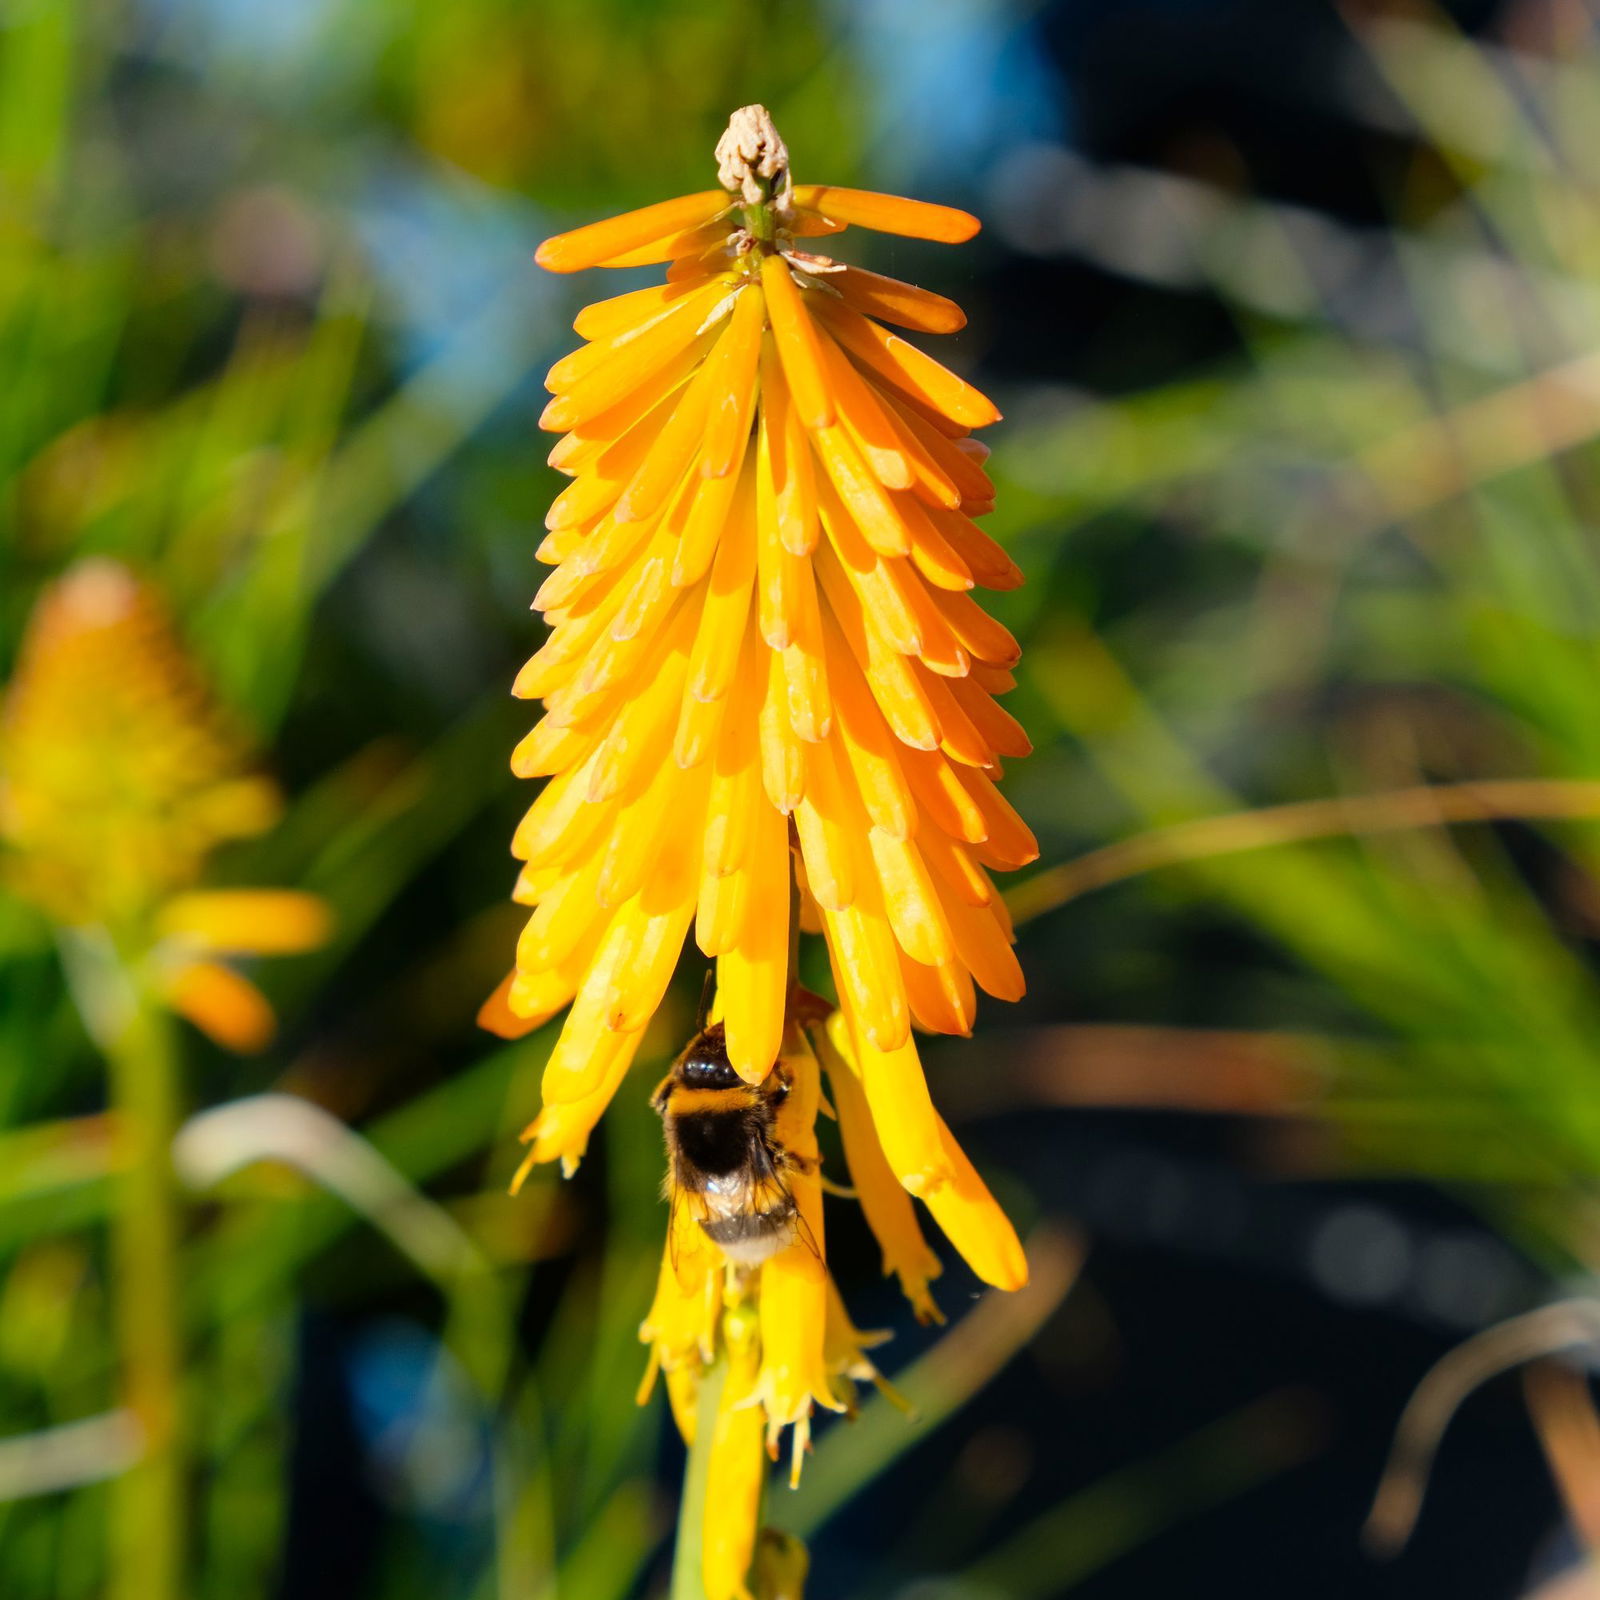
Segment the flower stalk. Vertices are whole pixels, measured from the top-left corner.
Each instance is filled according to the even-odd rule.
[[[688,1453],[679,1507],[669,1594],[670,1600],[707,1600],[703,1574],[704,1531],[715,1427],[727,1375],[727,1360],[721,1359],[701,1374],[695,1414],[696,1421]]]
[[[182,1324],[179,1269],[182,1211],[170,1154],[180,1115],[180,1091],[171,1017],[136,989],[132,1009],[106,1044],[110,1091],[120,1148],[111,1229],[114,1316],[124,1404],[138,1425],[141,1443],[137,1464],[113,1482],[108,1594],[112,1600],[177,1600],[185,1593],[183,1576],[187,1535],[187,1436],[182,1401]]]

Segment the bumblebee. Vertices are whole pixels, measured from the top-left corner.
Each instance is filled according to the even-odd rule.
[[[746,1084],[731,1066],[721,1022],[699,1030],[651,1097],[653,1106],[662,1117],[669,1164],[666,1192],[673,1204],[687,1203],[705,1233],[739,1266],[755,1266],[775,1254],[794,1240],[802,1224],[786,1176],[811,1164],[784,1148],[776,1135],[777,1113],[792,1089],[788,1072],[780,1060],[760,1085]]]

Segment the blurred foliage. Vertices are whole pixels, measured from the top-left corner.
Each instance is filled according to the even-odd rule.
[[[533,545],[555,481],[532,434],[539,380],[585,287],[537,280],[527,257],[544,231],[705,184],[710,147],[731,105],[765,99],[805,174],[871,183],[883,156],[846,106],[880,90],[831,9],[802,3],[712,9],[680,0],[338,0],[255,7],[232,0],[10,0],[0,8],[0,667],[9,670],[32,597],[78,556],[114,554],[159,583],[220,697],[260,735],[291,798],[277,830],[218,857],[213,882],[294,885],[334,905],[335,939],[256,974],[287,1026],[272,1056],[239,1062],[186,1035],[187,1155],[184,1328],[196,1449],[196,1596],[268,1595],[283,1573],[292,1487],[318,1482],[291,1435],[319,1317],[333,1319],[364,1351],[355,1456],[389,1513],[370,1548],[328,1548],[327,1580],[381,1596],[627,1597],[658,1577],[675,1473],[658,1408],[635,1408],[636,1337],[659,1255],[659,1135],[642,1093],[623,1095],[574,1184],[541,1173],[517,1203],[504,1194],[550,1035],[495,1047],[471,1025],[515,935],[506,844],[521,803],[504,764],[521,719],[502,691],[532,646]],[[1055,864],[1121,837],[1244,813],[1227,837],[1179,835],[1144,861],[1152,876],[1061,908],[1086,878],[1021,886],[1029,1024],[1135,1017],[1171,1030],[1150,1070],[1195,1104],[1193,1029],[1296,1030],[1312,1068],[1263,1109],[1320,1119],[1303,1171],[1420,1173],[1463,1193],[1555,1270],[1595,1265],[1591,1198],[1600,1167],[1597,841],[1600,474],[1600,223],[1594,130],[1600,57],[1583,39],[1541,56],[1470,47],[1437,21],[1381,20],[1360,35],[1382,121],[1415,141],[1388,230],[1362,229],[1218,190],[1163,213],[1167,247],[1233,315],[1237,357],[1154,390],[1113,397],[1017,384],[996,437],[997,531],[1031,577],[997,609],[1027,649],[1012,706],[1038,746],[1008,786]],[[104,1487],[128,1441],[72,1429],[115,1403],[103,1235],[116,1140],[48,924],[21,900],[0,902],[0,1590],[26,1600],[102,1594]],[[1310,1431],[1272,1397],[1240,1415],[982,1549],[950,1594],[1036,1594],[1041,1547],[1075,1580],[1167,1521],[1303,1458]],[[974,1390],[1045,1321],[1072,1278],[1045,1232],[1045,1296],[986,1303],[906,1369],[927,1426],[894,1431],[886,1411],[825,1433],[789,1524],[809,1534]],[[1490,821],[1424,828],[1413,810],[1282,836],[1259,807],[1494,778],[1524,779],[1540,799],[1451,813]],[[1040,1095],[1082,1061],[1046,1049],[1041,1074],[959,1043],[931,1053],[951,1082],[979,1058],[999,1100]],[[997,311],[955,264],[907,248],[873,264],[920,277],[973,305],[972,362]],[[686,1031],[698,980],[689,973],[650,1059]],[[334,1130],[279,1118],[267,1090],[330,1114]],[[1128,173],[1103,249],[1155,175]],[[1072,206],[1072,190],[1038,190],[1035,210]],[[1038,1209],[999,1172],[1020,1220]]]

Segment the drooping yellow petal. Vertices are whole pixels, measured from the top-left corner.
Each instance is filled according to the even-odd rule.
[[[692,485],[692,493],[679,538],[679,547],[672,571],[673,585],[682,588],[697,581],[710,567],[723,537],[747,537],[754,524],[755,481],[753,460],[745,460],[743,470],[718,477],[702,477]]]
[[[983,842],[988,836],[989,826],[984,809],[979,805],[958,773],[971,770],[957,767],[938,750],[903,749],[898,754],[902,772],[919,806],[936,826],[951,837],[970,843]],[[974,774],[988,783],[982,774]]]
[[[994,502],[995,489],[979,460],[964,447],[980,443],[968,438],[951,438],[930,423],[913,407],[907,405],[894,393],[884,392],[884,404],[938,468],[951,479],[961,494],[963,505]]]
[[[985,863],[1008,869],[1026,865],[1038,858],[1038,845],[1031,831],[986,775],[968,768],[950,767],[949,771],[965,792],[970,803],[981,818],[982,833],[975,842],[983,843],[986,851],[980,857]]]
[[[594,1027],[586,1018],[575,1029],[571,1012],[562,1033],[582,1034],[581,1045],[587,1056],[587,1068],[596,1085],[588,1094],[569,1100],[546,1100],[539,1114],[520,1136],[531,1145],[518,1178],[532,1165],[557,1160],[569,1175],[582,1158],[591,1132],[627,1074],[643,1036],[642,1031],[627,1034]]]
[[[597,891],[604,858],[600,851],[588,852],[546,889],[516,944],[518,970],[528,972],[554,968],[576,947],[593,925],[609,924],[612,912],[600,903]]]
[[[845,304],[862,313],[917,331],[939,334],[953,333],[965,327],[967,319],[960,306],[945,297],[903,282],[854,266],[848,266],[828,276],[828,286],[843,298]]]
[[[156,933],[160,938],[177,940],[198,951],[261,955],[298,953],[317,948],[332,934],[332,919],[328,905],[320,896],[289,890],[236,889],[188,892],[165,902],[156,918]]]
[[[718,1321],[721,1314],[724,1258],[685,1206],[679,1205],[672,1210],[653,1302],[639,1330],[640,1341],[651,1345],[661,1367],[669,1373],[680,1368],[709,1365],[714,1358]]]
[[[793,403],[808,429],[831,428],[835,419],[834,401],[826,379],[819,334],[786,262],[780,255],[764,256],[761,271],[770,322]]]
[[[686,1446],[692,1447],[695,1439],[700,1381],[702,1370],[700,1366],[686,1364],[664,1371],[664,1382],[673,1419]]]
[[[594,836],[605,813],[588,805],[587,791],[597,753],[586,762],[568,769],[551,778],[514,831],[511,850],[513,857],[534,866],[553,864],[571,867],[574,843],[581,848]]]
[[[1021,724],[978,684],[967,678],[948,683],[948,688],[989,749],[999,756],[1007,758],[1020,758],[1032,753],[1032,744]]]
[[[886,194],[827,185],[796,185],[793,194],[794,206],[846,224],[852,224],[876,231],[946,243],[963,243],[979,232],[980,221],[970,213],[951,207]]]
[[[956,946],[936,888],[915,842],[870,829],[868,837],[890,924],[903,951],[914,960],[932,966],[955,960]]]
[[[681,849],[684,840],[692,840],[697,861],[710,773],[703,763],[687,769],[674,760],[662,761],[646,789],[631,803],[614,813],[609,836],[601,847],[603,862],[595,893],[600,904],[614,908],[636,895],[647,882],[659,894],[667,887],[662,851]],[[669,836],[663,839],[662,818],[675,819]]]
[[[837,419],[855,451],[881,486],[894,489],[909,489],[913,481],[911,466],[901,438],[876,393],[861,376],[834,340],[824,334],[818,340],[823,356],[825,374],[834,395]]]
[[[974,572],[929,516],[914,511],[905,517],[911,542],[911,559],[918,571],[930,584],[943,589],[961,592],[971,589],[975,583]]]
[[[951,679],[965,680],[971,671],[972,659],[931,597],[930,588],[917,578],[909,564],[902,562],[891,566],[890,575],[912,620],[919,643],[917,654],[923,665],[936,674]],[[958,699],[963,706],[967,703],[958,695]]]
[[[591,801],[599,802],[614,797],[620,802],[633,798],[645,786],[661,761],[668,758],[680,708],[696,619],[693,607],[679,604],[670,629],[666,630],[652,664],[654,673],[642,682],[604,738],[588,791]]]
[[[896,1049],[909,1037],[909,1009],[899,968],[899,952],[874,882],[869,875],[858,875],[858,889],[852,904],[838,911],[820,908],[832,967],[842,1003],[850,1006],[863,1032],[879,1049]]]
[[[866,465],[850,435],[842,428],[829,428],[813,434],[816,450],[831,488],[872,549],[882,555],[897,556],[908,554],[912,545],[909,530],[886,489]]]
[[[902,952],[901,970],[913,1021],[923,1031],[967,1036],[971,1034],[976,1015],[976,989],[970,973],[958,959],[938,966],[928,966],[913,960]]]
[[[602,1034],[636,1038],[664,992],[673,965],[664,952],[675,940],[680,947],[693,907],[692,899],[653,913],[645,910],[637,897],[616,910],[578,990],[560,1037],[543,1071],[542,1092],[545,1105],[581,1101],[595,1093],[607,1079],[610,1065],[607,1051],[596,1047]]]
[[[707,222],[727,208],[730,197],[719,188],[688,195],[651,205],[554,236],[540,245],[535,257],[539,265],[553,272],[570,273],[604,262]]]
[[[1021,651],[1017,641],[1004,626],[985,612],[968,594],[939,589],[930,590],[929,598],[938,609],[956,637],[975,657],[983,661],[1009,667],[1020,659]]]
[[[940,749],[959,764],[982,769],[992,769],[995,765],[995,752],[951,690],[951,680],[929,671],[918,661],[911,664],[911,669],[941,729]]]
[[[781,1428],[795,1426],[796,1436],[791,1481],[796,1481],[813,1405],[844,1410],[825,1361],[829,1279],[825,1267],[821,1190],[816,1168],[818,1153],[813,1127],[820,1090],[820,1072],[810,1047],[793,1033],[785,1046],[785,1062],[792,1074],[792,1090],[778,1112],[777,1140],[807,1165],[789,1174],[789,1185],[800,1217],[796,1240],[761,1264],[759,1288],[761,1367],[753,1392],[766,1414],[769,1449],[775,1449]]]
[[[708,863],[703,871],[697,902],[695,929],[696,944],[704,955],[715,957],[739,947],[750,906],[750,875],[740,869],[721,874],[712,871]]]
[[[908,1037],[890,1050],[878,1047],[858,1018],[845,1008],[830,1018],[827,1027],[833,1046],[855,1066],[887,1162],[902,1186],[914,1195],[925,1196],[950,1180],[953,1170],[941,1136],[938,1113],[934,1110],[914,1042]]]
[[[720,541],[702,611],[689,670],[688,693],[699,701],[717,701],[729,693],[743,645],[756,569],[756,539],[732,537]]]
[[[587,341],[603,341],[640,328],[660,315],[691,291],[681,285],[663,284],[649,286],[594,303],[579,312],[573,322],[574,331]]]
[[[915,346],[840,303],[818,299],[814,310],[821,323],[862,366],[896,391],[927,406],[964,428],[983,427],[1000,420],[1000,414],[987,397]]]
[[[928,828],[919,833],[917,842],[926,863],[942,884],[970,906],[988,906],[994,898],[993,886],[986,872],[978,862],[972,847],[937,828]]]
[[[790,931],[788,823],[771,805],[761,805],[751,821],[750,845],[742,871],[747,877],[746,902],[757,913],[744,918],[739,942],[717,956],[717,984],[730,1063],[745,1081],[758,1084],[769,1072],[782,1043],[788,988],[788,959]]]
[[[812,1033],[827,1074],[831,1101],[836,1111],[850,1178],[867,1221],[882,1251],[884,1273],[895,1273],[920,1322],[939,1320],[939,1313],[927,1285],[942,1270],[938,1259],[923,1237],[909,1193],[898,1180],[886,1157],[853,1058],[835,1046],[835,1029],[825,1027]],[[836,1032],[847,1038],[847,1030],[841,1025]]]
[[[865,620],[893,650],[903,655],[918,655],[922,647],[921,631],[898,576],[905,565],[873,549],[831,485],[822,485],[823,522],[828,534],[826,546],[819,550],[816,563],[820,573],[836,577],[841,572],[860,600]]]
[[[167,974],[161,984],[163,996],[173,1011],[186,1018],[222,1048],[242,1054],[257,1054],[271,1043],[276,1033],[276,1018],[269,1003],[256,986],[233,969],[215,961],[190,961]]]
[[[649,447],[617,496],[615,514],[619,522],[646,523],[659,516],[701,450],[713,391],[707,377],[709,366],[706,362],[678,397],[668,419],[654,431]]]
[[[819,905],[833,911],[849,906],[855,895],[854,835],[862,827],[858,807],[852,806],[839,765],[837,742],[831,737],[808,747],[805,753],[807,769],[806,792],[793,816],[809,886]]]
[[[1019,1000],[1025,991],[1025,981],[1006,933],[998,917],[998,899],[985,907],[971,907],[940,882],[937,887],[956,951],[980,987],[996,998],[1009,1001]]]
[[[939,723],[926,694],[905,659],[884,638],[879,627],[870,626],[862,603],[846,576],[844,568],[827,546],[819,546],[816,565],[818,578],[829,607],[876,702],[897,739],[914,749],[934,750],[942,737]]]
[[[756,381],[765,317],[765,304],[761,289],[753,284],[740,292],[730,321],[707,363],[711,402],[706,421],[702,470],[706,476],[720,477],[729,474],[743,458],[756,401]]]
[[[509,994],[517,974],[512,970],[478,1009],[476,1020],[479,1026],[501,1038],[512,1040],[522,1037],[549,1018],[536,1016],[523,1017],[511,1008]],[[559,1009],[571,1000],[571,991],[566,991],[554,1009]]]
[[[896,753],[896,743],[854,661],[829,609],[822,616],[827,667],[842,745],[854,783],[873,826],[901,838],[909,836],[914,826],[913,801]]]
[[[930,507],[927,514],[932,526],[980,585],[995,590],[1009,590],[1017,587],[1024,581],[1022,572],[999,545],[962,512]]]
[[[1028,1280],[1027,1260],[1014,1228],[942,1120],[938,1119],[939,1134],[950,1181],[921,1196],[946,1236],[979,1278],[1003,1290],[1021,1289]]]
[[[597,417],[625,400],[687,348],[707,343],[718,318],[731,309],[726,287],[719,281],[701,287],[607,356],[566,391],[555,396],[541,414],[540,427],[548,431],[565,431]]]
[[[789,717],[786,686],[779,654],[769,651],[765,669],[767,684],[759,719],[759,730],[764,788],[770,803],[786,816],[792,812],[805,792],[805,764],[803,750]]]
[[[760,412],[764,454],[762,458],[768,478],[765,489],[773,501],[783,546],[796,556],[808,556],[815,547],[819,529],[813,456],[803,424],[791,401],[775,345],[770,336],[763,340],[759,377],[762,395]]]
[[[1008,693],[1017,686],[1017,678],[1012,671],[983,662],[974,661],[971,674],[976,682],[990,694],[998,696]]]

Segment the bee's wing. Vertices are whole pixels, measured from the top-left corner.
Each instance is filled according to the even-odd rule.
[[[678,1245],[678,1220],[684,1192],[673,1178],[669,1162],[668,1187],[669,1211],[667,1233],[667,1251],[669,1263],[675,1278],[681,1285],[684,1279],[680,1265]]]
[[[789,1197],[793,1210],[793,1215],[797,1238],[819,1262],[824,1260],[822,1251],[801,1209],[786,1185],[784,1191]]]
[[[810,1226],[784,1175],[790,1170],[808,1170],[820,1164],[784,1151],[780,1161],[774,1164],[768,1183],[788,1204],[792,1214],[797,1237],[817,1260],[823,1261],[823,1253]]]
[[[759,1163],[760,1175],[753,1178],[750,1185],[745,1209],[759,1213],[768,1213],[783,1210],[793,1219],[797,1237],[817,1260],[823,1260],[822,1251],[801,1209],[787,1180],[786,1173],[800,1164],[799,1159],[780,1151],[776,1160],[772,1159],[772,1152],[763,1150]]]

